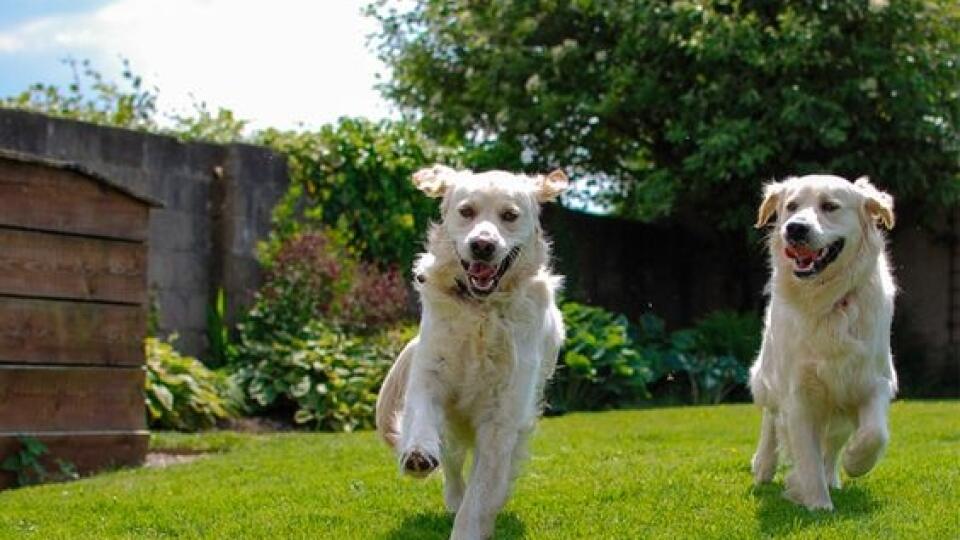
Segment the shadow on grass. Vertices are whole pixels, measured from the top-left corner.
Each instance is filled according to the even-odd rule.
[[[400,526],[386,536],[386,540],[445,540],[449,538],[453,525],[453,515],[443,512],[422,512],[406,517]],[[513,540],[526,539],[525,526],[515,513],[503,513],[497,517],[494,537],[498,539]]]
[[[834,512],[820,511],[810,511],[783,498],[783,483],[775,483],[751,488],[753,496],[759,500],[757,515],[760,530],[763,536],[777,536],[819,525],[860,518],[868,515],[875,511],[878,505],[870,493],[857,485],[849,485],[840,490],[831,490],[831,497],[835,508]]]

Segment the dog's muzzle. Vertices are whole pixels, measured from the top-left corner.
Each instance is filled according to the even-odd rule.
[[[466,274],[466,278],[463,282],[458,277],[458,286],[462,289],[466,289],[473,297],[484,297],[495,291],[501,279],[520,255],[520,248],[514,246],[500,262],[496,265],[486,261],[478,260],[469,261],[461,260],[461,264]]]
[[[794,261],[794,275],[799,278],[804,279],[812,277],[820,273],[836,260],[843,249],[846,240],[841,238],[824,247],[817,250],[811,249],[806,243],[788,243],[784,250],[785,256]]]

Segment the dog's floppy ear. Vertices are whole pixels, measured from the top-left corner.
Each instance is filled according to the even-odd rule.
[[[784,188],[783,182],[770,182],[764,186],[763,193],[763,199],[758,211],[757,221],[754,226],[759,229],[767,225],[777,208],[780,202]]]
[[[452,185],[456,171],[448,167],[438,164],[431,167],[421,169],[413,174],[412,180],[415,186],[429,197],[435,198],[442,197],[448,188]]]
[[[547,175],[539,175],[534,179],[537,187],[536,195],[538,201],[542,203],[556,200],[558,196],[569,188],[569,180],[566,174],[560,169],[556,169]]]
[[[853,184],[864,197],[865,210],[872,219],[877,220],[888,230],[892,229],[895,225],[894,202],[893,197],[887,193],[879,190],[869,181],[868,177],[864,176],[857,179]]]

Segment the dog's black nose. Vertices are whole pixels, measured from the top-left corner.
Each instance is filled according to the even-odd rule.
[[[786,229],[786,236],[789,241],[800,241],[805,240],[810,230],[809,225],[802,223],[792,222],[787,224]]]
[[[471,241],[469,245],[472,254],[477,260],[489,261],[493,256],[495,248],[495,244],[488,240],[479,238]]]

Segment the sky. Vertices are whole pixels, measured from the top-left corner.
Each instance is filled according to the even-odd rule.
[[[366,46],[367,36],[377,29],[376,21],[362,15],[363,0],[0,0],[0,97],[16,94],[35,82],[68,85],[73,72],[62,62],[63,58],[88,59],[106,78],[120,81],[121,58],[129,59],[133,72],[144,77],[147,85],[159,88],[158,106],[163,113],[190,113],[194,102],[206,102],[211,109],[222,107],[233,110],[239,118],[250,120],[252,129],[271,127],[290,129],[315,127],[343,116],[363,116],[376,119],[395,114],[374,88],[385,68]]]

